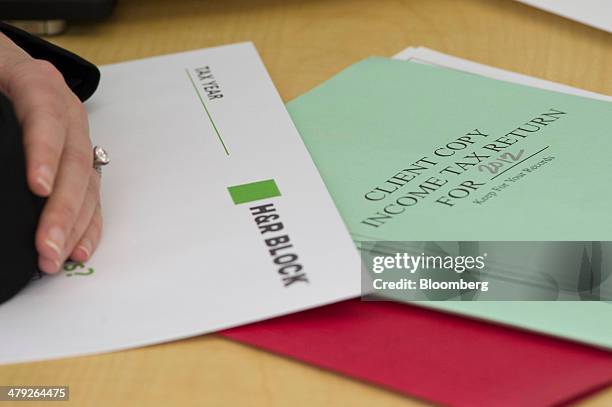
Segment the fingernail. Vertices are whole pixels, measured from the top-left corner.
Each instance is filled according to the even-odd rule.
[[[83,239],[81,243],[76,249],[82,251],[85,255],[85,259],[89,259],[89,258],[91,254],[91,242],[88,240],[90,239]]]
[[[41,165],[38,169],[38,176],[35,181],[44,189],[45,194],[49,194],[51,192],[53,179],[53,175],[49,167],[45,165]]]
[[[49,230],[48,239],[44,242],[57,254],[58,258],[62,256],[62,249],[64,245],[64,239],[65,239],[63,231],[59,227],[55,226]]]
[[[60,267],[60,263],[58,260],[54,260],[46,258],[40,258],[39,261],[39,269],[44,272],[50,274],[56,273],[59,271]]]

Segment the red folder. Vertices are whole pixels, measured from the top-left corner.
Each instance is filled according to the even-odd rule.
[[[416,397],[453,406],[539,406],[570,402],[612,384],[612,353],[570,342],[408,305],[385,302],[364,302],[352,300],[222,332],[225,337],[269,351],[293,358]]]

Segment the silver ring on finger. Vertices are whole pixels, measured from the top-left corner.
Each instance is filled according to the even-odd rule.
[[[93,167],[96,172],[101,175],[102,170],[101,167],[106,165],[110,163],[110,159],[108,154],[105,149],[99,146],[95,146],[93,149]]]

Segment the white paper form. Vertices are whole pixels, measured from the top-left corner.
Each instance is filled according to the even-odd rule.
[[[87,105],[93,141],[108,150],[112,162],[103,169],[102,194],[105,228],[100,248],[84,267],[70,267],[58,274],[32,282],[24,291],[0,307],[0,363],[11,363],[119,350],[193,336],[358,296],[360,291],[359,258],[348,233],[322,181],[253,45],[245,43],[104,66],[99,90]]]
[[[521,2],[581,23],[587,25],[612,33],[612,2],[609,0],[517,0]]]
[[[450,69],[453,69],[476,74],[498,80],[520,84],[537,88],[560,92],[597,99],[608,101],[612,101],[612,97],[554,82],[482,64],[439,52],[434,50],[423,47],[409,47],[394,56],[393,59],[406,60],[430,64]]]

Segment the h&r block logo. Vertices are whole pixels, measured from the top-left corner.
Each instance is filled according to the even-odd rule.
[[[289,287],[298,282],[309,284],[308,277],[304,270],[304,266],[299,261],[299,257],[295,250],[290,238],[273,202],[263,202],[249,208],[260,233],[264,238],[264,243],[282,280],[284,287]],[[273,179],[254,182],[227,187],[234,204],[237,205],[275,198],[281,196],[280,190]]]

